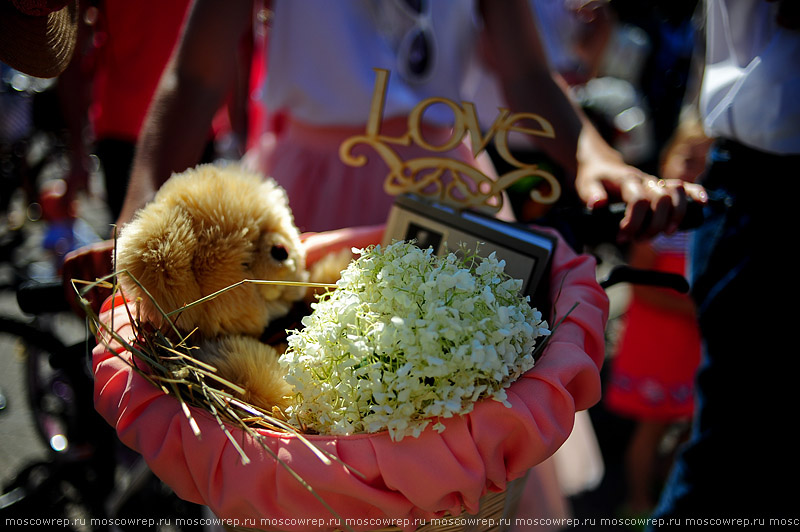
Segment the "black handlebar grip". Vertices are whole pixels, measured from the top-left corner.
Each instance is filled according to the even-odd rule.
[[[613,203],[605,206],[592,209],[584,208],[581,213],[576,216],[571,216],[568,212],[560,214],[570,221],[586,244],[593,245],[608,242],[615,242],[619,231],[619,225],[625,215],[626,203]],[[704,205],[693,201],[689,198],[686,212],[678,227],[679,230],[692,230],[702,225],[706,216]]]
[[[17,302],[21,310],[27,314],[38,315],[66,311],[70,311],[70,306],[64,294],[63,284],[59,281],[38,282],[36,281],[27,281],[20,285],[16,292]]]
[[[685,277],[679,274],[652,270],[640,269],[624,265],[620,265],[613,268],[605,279],[600,282],[601,287],[605,289],[619,283],[629,283],[637,285],[659,287],[672,289],[680,293],[684,294],[689,292],[690,288],[689,284]]]
[[[614,203],[607,206],[598,208],[593,210],[587,210],[585,214],[589,220],[588,223],[599,223],[604,226],[608,224],[618,230],[619,223],[624,216],[626,208],[626,203]],[[705,217],[703,204],[698,203],[689,198],[687,201],[686,211],[678,227],[681,230],[689,230],[694,229],[702,225]]]

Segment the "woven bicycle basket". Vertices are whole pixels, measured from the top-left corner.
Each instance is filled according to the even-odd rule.
[[[553,258],[550,282],[555,321],[566,314],[534,368],[525,373],[506,390],[510,408],[494,400],[479,401],[471,413],[444,420],[443,432],[427,429],[419,436],[393,441],[387,432],[346,436],[306,435],[315,447],[338,459],[327,466],[295,434],[259,429],[262,442],[236,428],[229,429],[252,462],[243,465],[240,453],[219,428],[216,418],[201,408],[191,410],[203,437],[197,438],[177,400],[151,384],[131,367],[131,355],[119,345],[99,346],[93,352],[96,409],[116,429],[121,441],[143,455],[150,468],[183,499],[206,505],[232,528],[271,530],[466,530],[464,515],[484,516],[483,525],[468,530],[500,529],[513,512],[523,478],[530,469],[553,454],[571,433],[575,412],[589,407],[600,399],[600,368],[604,354],[604,331],[608,307],[607,297],[595,280],[595,261],[590,256],[576,255],[560,240]],[[344,247],[361,247],[381,241],[382,228],[354,228],[305,236],[309,263]],[[107,301],[100,319],[113,325],[123,339],[132,337],[127,309]],[[309,485],[310,490],[288,471],[289,467]]]

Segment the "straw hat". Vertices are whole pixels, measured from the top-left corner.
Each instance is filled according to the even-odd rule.
[[[68,65],[75,47],[78,21],[78,9],[77,0],[0,0],[0,61],[17,70],[36,77],[47,78],[58,76]]]

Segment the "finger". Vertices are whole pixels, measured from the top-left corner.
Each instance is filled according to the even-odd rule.
[[[640,228],[637,235],[641,238],[650,238],[667,229],[671,223],[674,212],[673,198],[665,180],[661,179],[650,178],[645,180],[645,192],[650,200],[650,209],[649,216]]]
[[[593,209],[608,204],[608,195],[601,181],[591,180],[576,180],[575,184],[578,195],[586,207]]]
[[[628,241],[637,237],[640,232],[645,225],[651,209],[651,200],[644,187],[641,179],[637,176],[632,175],[631,178],[627,179],[620,186],[621,198],[626,203],[626,209],[625,214],[620,224],[620,230],[619,237],[620,241]]]
[[[683,189],[683,181],[678,179],[665,180],[652,178],[645,181],[645,189],[651,202],[651,215],[647,226],[641,229],[640,235],[645,238],[650,238],[661,232],[671,233],[676,229],[686,210],[686,198]]]
[[[667,226],[666,231],[667,234],[672,234],[677,230],[686,214],[688,206],[687,194],[682,182],[679,182],[669,189],[672,200],[672,214]]]
[[[651,238],[659,233],[664,232],[671,226],[674,212],[673,198],[663,181],[659,181],[654,185],[650,186],[649,194],[651,199],[651,215],[648,224],[640,229],[640,235],[644,238]]]
[[[693,201],[704,205],[708,203],[708,196],[707,192],[704,187],[698,184],[692,183],[684,183],[684,189],[688,196]]]

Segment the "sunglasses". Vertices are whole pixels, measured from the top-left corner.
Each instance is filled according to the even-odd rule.
[[[413,82],[422,82],[428,78],[433,69],[435,61],[435,40],[433,35],[430,14],[430,0],[380,0],[377,4],[381,10],[380,17],[384,31],[388,31],[395,46],[397,58],[397,71],[405,80]]]

